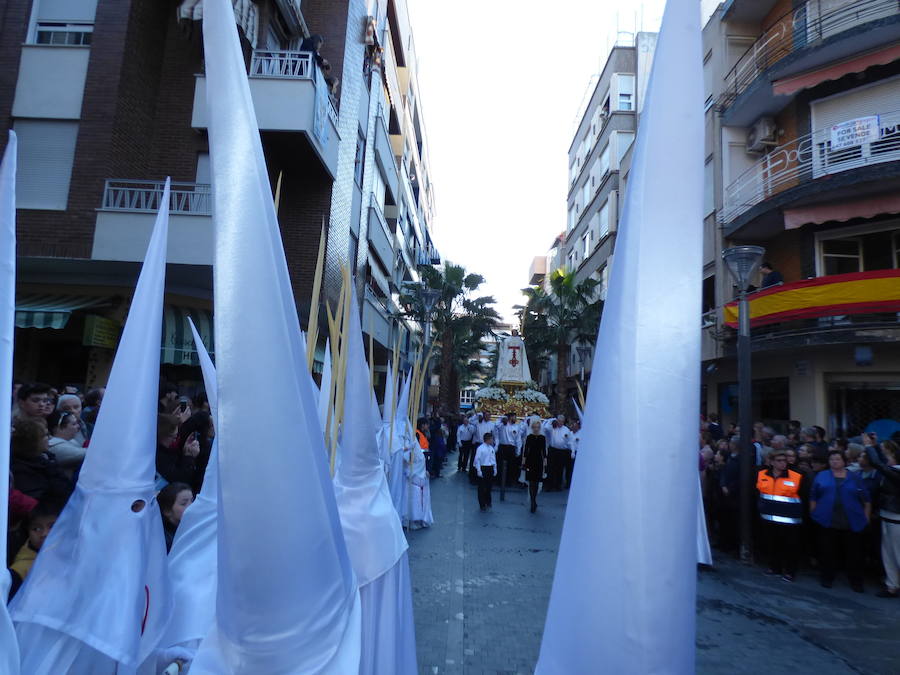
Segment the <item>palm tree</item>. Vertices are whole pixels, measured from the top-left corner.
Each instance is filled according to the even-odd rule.
[[[593,345],[596,341],[603,301],[595,298],[600,281],[591,278],[576,282],[574,273],[559,269],[551,274],[548,293],[541,285],[522,289],[527,298],[526,306],[520,308],[521,325],[522,333],[527,345],[529,358],[533,373],[539,372],[539,368],[547,363],[550,354],[556,353],[556,406],[558,411],[564,410],[568,401],[567,368],[571,353],[571,346],[575,341]]]
[[[458,412],[460,383],[471,378],[482,338],[490,332],[500,317],[493,307],[495,301],[492,296],[476,296],[477,289],[485,282],[482,275],[467,273],[464,267],[447,262],[442,268],[427,266],[419,268],[423,285],[409,287],[400,295],[400,304],[405,308],[405,315],[421,323],[425,322],[427,314],[422,291],[428,289],[436,291],[436,300],[430,313],[438,354],[440,380],[438,397],[441,405],[451,412]]]

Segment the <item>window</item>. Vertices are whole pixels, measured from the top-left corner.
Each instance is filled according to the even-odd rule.
[[[617,159],[616,168],[620,165],[623,157],[631,146],[636,135],[632,132],[617,132]]]
[[[57,23],[53,22],[42,22],[37,24],[35,32],[35,44],[50,45],[83,46],[90,46],[94,24]]]
[[[569,168],[569,182],[570,186],[574,183],[576,179],[578,174],[577,167],[576,163],[572,163]]]
[[[16,187],[16,208],[56,210],[66,210],[78,130],[78,122],[17,119],[14,126],[18,137],[18,165]]]
[[[366,140],[362,133],[358,131],[358,135],[354,168],[354,178],[357,185],[362,189],[365,155],[365,142]]]
[[[578,256],[577,251],[573,249],[568,255],[567,262],[569,271],[573,271],[577,268],[578,260]]]
[[[356,273],[356,263],[358,256],[359,241],[358,236],[352,232],[350,234],[350,242],[348,259],[351,275]]]
[[[620,74],[618,77],[618,102],[617,109],[621,111],[631,111],[635,109],[634,104],[634,89],[635,79],[634,75],[628,74]]]
[[[602,182],[603,177],[609,172],[610,169],[609,156],[610,158],[609,145],[608,143],[603,149],[599,157],[597,165],[597,170],[598,182]]]
[[[384,179],[379,168],[378,169],[377,164],[374,168],[373,177],[373,183],[372,190],[374,198],[382,213],[384,213],[386,188]]]
[[[587,179],[582,187],[582,198],[585,209],[590,202],[592,195],[592,186],[590,181]]]
[[[592,251],[592,230],[588,229],[582,237],[583,253],[583,258],[586,259],[589,257]]]
[[[610,225],[609,220],[609,200],[606,200],[598,212],[598,241],[601,240],[609,234]]]
[[[475,400],[475,394],[476,390],[460,390],[460,407],[473,407]]]
[[[705,163],[704,172],[704,216],[709,214],[715,210],[714,177],[714,165],[713,158],[709,157]]]
[[[710,50],[704,55],[703,66],[704,89],[705,103],[705,109],[709,109],[711,107],[713,100],[713,73],[712,50]]]
[[[848,273],[853,273],[861,271],[861,248],[859,239],[846,238],[822,241],[822,254],[824,266],[824,275],[830,275]]]

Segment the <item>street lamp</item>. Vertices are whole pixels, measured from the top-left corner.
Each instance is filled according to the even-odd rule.
[[[740,461],[741,499],[740,507],[741,527],[741,559],[749,562],[751,555],[752,508],[751,489],[753,483],[751,476],[754,452],[753,440],[752,387],[749,303],[747,299],[747,292],[751,278],[758,268],[765,253],[764,247],[747,245],[729,248],[723,251],[723,259],[738,287],[739,299],[739,326],[737,343],[739,400],[739,418],[741,449]]]

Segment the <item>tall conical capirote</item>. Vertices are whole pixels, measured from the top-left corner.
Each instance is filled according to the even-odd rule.
[[[12,374],[15,318],[16,228],[15,188],[17,161],[17,139],[14,131],[9,131],[8,140],[0,170],[0,391],[12,392]],[[0,603],[0,670],[11,675],[19,675],[19,656],[18,643],[6,603]],[[4,433],[0,445],[0,495],[9,495],[9,474],[10,444],[9,434]],[[0,499],[0,541],[7,541],[8,499]],[[9,430],[11,422],[11,410],[9,405],[1,405],[0,410],[0,429]],[[11,581],[7,570],[0,572],[0,598],[7,598]]]
[[[395,564],[407,547],[399,516],[393,506],[376,438],[379,428],[371,414],[371,391],[369,371],[364,350],[355,289],[351,293],[350,319],[346,335],[349,345],[345,386],[344,421],[341,431],[341,445],[334,483],[344,534],[359,584],[363,586],[385,573]]]
[[[159,643],[171,615],[172,602],[162,524],[155,496],[155,466],[160,348],[166,264],[169,194],[169,179],[162,194],[161,205],[109,377],[105,395],[78,480],[77,486],[46,540],[22,589],[14,600],[12,613],[22,649],[22,670],[32,675],[100,671],[105,659],[133,668],[143,662]]]
[[[358,591],[341,530],[322,437],[310,388],[298,377],[305,357],[300,348],[300,331],[233,11],[228,0],[205,0],[203,25],[216,237],[214,273],[219,439],[218,595],[215,626],[200,647],[191,673],[348,673],[358,668],[359,650]]]
[[[599,333],[591,385],[584,412],[587,421],[569,499],[537,670],[538,675],[602,672],[617,673],[694,673],[695,641],[697,416],[699,397],[704,141],[700,25],[699,9],[695,0],[668,0],[639,125],[611,277]],[[610,475],[621,451],[621,440],[634,434],[666,441],[637,449],[631,456],[627,479]],[[670,273],[676,259],[679,273]]]
[[[179,645],[195,648],[212,626],[215,616],[218,573],[217,565],[218,479],[218,455],[217,442],[214,438],[201,490],[191,505],[186,509],[176,532],[168,560],[173,589],[174,607],[173,617],[162,641],[163,648]],[[188,319],[197,352],[212,416],[215,421],[218,405],[215,367],[192,320]]]

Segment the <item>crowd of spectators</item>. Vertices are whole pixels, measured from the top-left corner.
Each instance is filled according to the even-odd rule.
[[[725,431],[714,413],[701,422],[700,447],[700,469],[705,509],[711,542],[721,551],[738,554],[740,546],[740,513],[744,490],[751,491],[754,505],[752,539],[755,558],[766,563],[766,573],[792,583],[799,569],[815,570],[823,587],[831,588],[839,571],[844,570],[852,590],[863,593],[865,578],[884,579],[877,597],[896,598],[900,592],[900,450],[897,438],[879,440],[874,433],[865,433],[850,439],[840,432],[829,438],[824,428],[791,421],[783,434],[761,423],[753,424],[753,470],[748,478],[741,475],[742,432],[735,424]]]
[[[65,385],[57,388],[43,383],[24,383],[16,381],[13,386],[10,449],[9,525],[7,538],[6,561],[13,580],[10,598],[16,592],[28,573],[46,537],[75,487],[80,469],[90,449],[91,438],[105,391],[101,386],[83,393],[77,386]],[[159,491],[158,502],[167,544],[170,548],[183,512],[201,489],[216,430],[204,392],[192,398],[180,395],[176,385],[164,382],[160,384],[156,442],[156,486]]]

